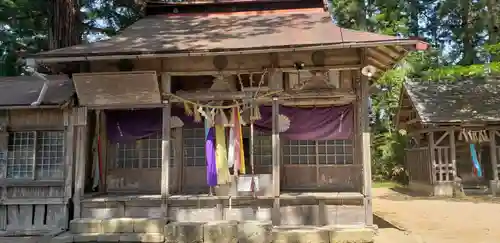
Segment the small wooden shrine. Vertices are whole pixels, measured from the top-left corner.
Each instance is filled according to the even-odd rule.
[[[74,224],[92,222],[99,225],[127,218],[152,220],[167,219],[174,228],[177,222],[271,222],[275,226],[333,226],[346,225],[372,228],[373,224],[371,200],[370,137],[368,122],[368,93],[371,82],[390,68],[411,50],[426,48],[426,44],[414,39],[406,39],[346,29],[334,25],[323,1],[263,1],[164,3],[148,3],[146,16],[109,40],[44,52],[32,57],[35,62],[48,64],[56,71],[70,64],[80,66],[71,73],[78,98],[78,106],[87,108],[86,132],[79,137],[80,145],[74,152]],[[75,226],[73,233],[86,233]]]
[[[400,106],[397,118],[398,128],[407,130],[409,137],[408,147],[406,151],[406,166],[409,172],[410,182],[410,187],[415,190],[427,192],[432,195],[444,195],[448,196],[465,193],[491,193],[496,194],[499,190],[498,182],[499,178],[499,147],[498,142],[500,117],[499,82],[498,78],[490,78],[483,79],[461,80],[449,83],[435,82],[406,82],[400,97]]]
[[[44,86],[44,80],[33,76],[10,77],[0,77],[0,228],[0,236],[42,234],[67,228],[70,214],[68,204],[72,194],[72,160],[70,156],[73,152],[70,141],[74,130],[75,123],[70,117],[73,109],[79,109],[72,106],[74,90],[71,80],[66,75],[51,75],[43,77],[48,81],[46,91],[43,97],[39,95]]]

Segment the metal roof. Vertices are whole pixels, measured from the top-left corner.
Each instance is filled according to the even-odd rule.
[[[28,106],[37,100],[44,83],[44,81],[36,77],[30,76],[19,76],[15,77],[0,77],[0,107],[11,106]],[[49,75],[45,77],[49,80],[49,86],[42,102],[41,105],[58,105],[63,104],[69,100],[74,93],[73,84],[71,80],[65,75]]]

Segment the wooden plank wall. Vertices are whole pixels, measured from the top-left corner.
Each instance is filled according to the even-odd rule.
[[[5,234],[11,235],[24,234],[34,234],[66,228],[68,220],[68,210],[67,203],[71,195],[71,188],[68,184],[68,180],[71,180],[72,162],[71,156],[69,156],[72,152],[71,147],[65,147],[64,178],[60,180],[38,181],[32,178],[28,179],[12,179],[6,178],[6,169],[7,164],[6,159],[8,151],[8,133],[4,129],[0,134],[0,157],[1,170],[0,177],[1,194],[0,209],[0,235]],[[23,110],[16,110],[4,111],[0,113],[0,127],[5,124],[9,131],[61,130],[66,132],[66,137],[69,137],[68,130],[67,112],[57,109],[27,109]]]

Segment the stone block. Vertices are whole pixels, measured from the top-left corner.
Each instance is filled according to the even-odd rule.
[[[104,242],[108,243],[113,242],[119,242],[120,240],[120,234],[113,234],[107,233],[109,234],[99,234],[97,241],[98,242]]]
[[[238,243],[271,243],[272,227],[272,222],[270,221],[266,222],[262,221],[243,221],[238,224]]]
[[[72,243],[74,238],[73,239],[73,235],[70,233],[66,233],[59,235],[53,238],[48,242],[52,243]]]
[[[163,233],[166,224],[166,220],[162,219],[144,218],[145,219],[141,218],[139,219],[135,219],[134,222],[134,230],[133,228],[134,233]]]
[[[213,221],[207,223],[203,225],[203,237],[204,243],[238,243],[238,225],[236,221]]]
[[[139,234],[140,236],[140,242],[149,243],[162,243],[165,241],[165,237],[164,237],[163,233],[149,233],[145,234]]]
[[[164,242],[164,238],[163,234],[157,233],[142,234],[132,233],[128,233],[126,234],[120,234],[120,242],[139,243],[160,243]]]
[[[371,228],[347,228],[343,229],[333,229],[329,231],[330,239],[330,243],[368,243],[373,242],[375,234],[375,230]]]
[[[136,243],[140,242],[141,243],[160,243],[164,242],[165,238],[162,234],[158,233],[142,234],[137,234],[133,233],[135,234],[120,234],[120,242],[125,242]]]
[[[115,218],[111,219],[104,219],[101,224],[102,226],[102,232],[105,233],[133,233],[134,231],[134,219],[130,218]]]
[[[165,238],[165,243],[203,243],[203,227],[204,223],[198,222],[173,222],[166,225],[164,230]]]
[[[325,229],[314,227],[287,228],[280,228],[282,227],[273,229],[272,233],[272,237],[273,243],[330,243],[329,235],[329,231]]]
[[[75,219],[70,222],[70,232],[74,234],[91,233],[103,233],[101,225],[102,221],[101,219],[95,219],[83,218],[81,219]]]
[[[82,234],[75,234],[73,237],[73,242],[77,243],[84,242],[96,242],[98,239],[99,233],[84,233]]]

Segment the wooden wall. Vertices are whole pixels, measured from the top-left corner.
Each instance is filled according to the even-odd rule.
[[[0,128],[4,124],[8,130],[0,130],[0,153],[4,155],[0,157],[0,193],[1,197],[0,204],[0,231],[4,234],[13,234],[34,233],[66,228],[68,221],[68,201],[71,196],[72,160],[70,154],[74,151],[66,145],[70,137],[69,122],[70,111],[55,109],[24,109],[22,110],[12,110],[0,112]]]
[[[312,161],[306,165],[286,164],[282,165],[281,181],[283,190],[320,190],[343,191],[361,191],[362,183],[362,168],[361,157],[357,157],[352,151],[352,162],[343,164],[322,164],[316,161]],[[181,78],[189,79],[181,88],[188,89],[198,83],[205,88],[210,87],[210,82],[201,84],[204,79],[210,81],[212,75],[217,71],[213,63],[213,57],[207,56],[197,57],[176,57],[156,59],[139,59],[133,61],[133,71],[156,71],[157,75],[167,72],[171,73],[173,85],[179,76],[188,75]],[[161,168],[115,168],[116,157],[114,145],[109,145],[108,152],[106,191],[111,192],[125,192],[156,193],[160,191]],[[303,51],[286,53],[235,55],[227,55],[228,66],[224,70],[233,74],[239,71],[261,71],[267,67],[283,68],[293,72],[295,63],[300,62],[305,64],[304,70],[315,67],[312,61],[312,51]],[[174,132],[175,136],[172,144],[175,148],[175,156],[173,160],[173,167],[170,171],[170,190],[177,193],[184,192],[207,192],[205,175],[206,171],[205,166],[186,166],[184,142],[185,138],[181,129]],[[358,78],[357,72],[361,66],[360,49],[338,49],[325,51],[324,65],[332,69],[336,80],[336,86],[340,89],[353,91]],[[118,60],[114,61],[92,61],[90,67],[90,72],[119,72]],[[271,166],[256,164],[256,173],[271,173]],[[298,77],[290,75],[285,78],[283,87],[288,88]],[[352,145],[356,144],[353,137]],[[176,87],[171,87],[174,92]],[[195,77],[198,74],[200,78]]]

